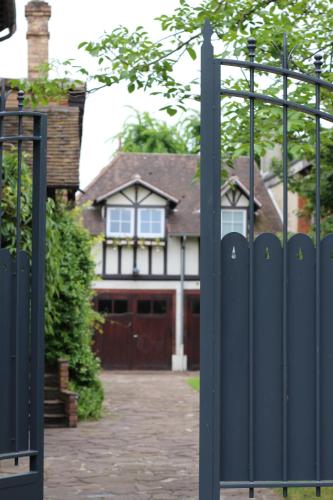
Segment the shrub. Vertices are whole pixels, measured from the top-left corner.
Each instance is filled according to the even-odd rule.
[[[81,222],[79,209],[70,210],[63,204],[47,199],[46,248],[45,333],[45,356],[47,364],[55,364],[60,357],[69,361],[72,386],[79,395],[79,417],[84,418],[96,418],[100,416],[103,394],[102,387],[98,379],[99,361],[91,350],[92,334],[95,322],[101,320],[100,315],[92,309],[92,294],[91,283],[94,277],[94,264],[91,256],[92,238]],[[3,245],[15,250],[15,241],[17,161],[15,154],[5,153],[3,166],[4,184],[2,203],[3,215],[1,230]],[[31,230],[32,182],[28,165],[24,160],[22,167],[21,223],[22,232],[22,248],[31,253]]]

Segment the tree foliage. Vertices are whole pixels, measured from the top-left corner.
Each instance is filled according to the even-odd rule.
[[[213,40],[217,41],[219,56],[245,57],[247,39],[253,35],[257,40],[256,60],[275,64],[280,60],[282,44],[282,36],[285,31],[288,35],[290,48],[289,53],[289,62],[290,66],[301,71],[308,70],[312,54],[320,48],[324,53],[326,62],[330,63],[332,54],[332,43],[329,39],[333,29],[333,6],[329,0],[299,0],[291,2],[287,0],[203,0],[195,7],[189,0],[179,0],[179,4],[172,14],[161,14],[156,20],[165,35],[159,40],[152,39],[143,26],[139,26],[132,32],[125,26],[119,26],[95,41],[85,41],[79,45],[98,61],[100,69],[92,76],[103,85],[111,86],[123,81],[127,82],[129,93],[139,88],[162,96],[171,101],[166,109],[171,115],[179,109],[187,111],[189,99],[198,99],[198,80],[184,81],[177,80],[175,70],[185,59],[193,60],[193,67],[198,68],[197,58],[202,40],[201,30],[206,19],[210,20],[214,33]]]
[[[166,99],[162,108],[171,116],[181,110],[185,112],[193,107],[193,101],[200,101],[198,77],[179,78],[177,69],[185,62],[193,67],[193,74],[199,70],[199,53],[202,40],[201,30],[206,19],[211,22],[216,56],[244,59],[248,57],[247,44],[248,37],[255,37],[257,42],[255,61],[281,66],[283,32],[288,35],[288,65],[290,69],[315,75],[313,56],[320,51],[323,56],[323,78],[333,83],[332,67],[333,55],[333,3],[329,0],[204,0],[195,3],[190,0],[179,0],[178,6],[171,14],[163,13],[155,19],[164,35],[158,39],[153,39],[143,25],[131,31],[127,26],[118,26],[95,41],[83,41],[79,46],[97,62],[98,71],[88,76],[98,82],[96,86],[111,86],[126,82],[129,93],[139,89]],[[222,153],[224,160],[231,164],[234,158],[249,152],[248,104],[235,99],[222,97]],[[282,142],[282,113],[280,109],[263,103],[256,103],[255,134],[255,155],[258,162],[267,150]],[[314,119],[298,112],[290,110],[288,119],[290,160],[314,158]],[[330,188],[329,173],[331,133],[329,127],[323,127],[321,137],[323,148],[323,216],[333,210],[332,202],[327,194]],[[274,96],[282,96],[282,79],[260,71],[255,80],[255,90]],[[288,97],[300,103],[314,104],[314,87],[302,82],[292,82],[288,80]],[[249,90],[249,76],[246,70],[236,76],[223,67],[222,78],[224,87],[240,90]],[[291,188],[310,195],[309,211],[313,206],[313,173],[309,178],[299,179],[291,184]],[[329,112],[333,112],[333,102],[329,91],[322,91],[321,108]],[[87,76],[87,68],[76,68],[82,76]]]
[[[185,111],[193,100],[199,100],[198,79],[184,81],[177,79],[177,67],[185,59],[193,61],[193,65],[198,66],[197,58],[202,40],[201,29],[206,18],[211,22],[213,29],[213,42],[216,46],[216,56],[247,59],[247,39],[253,35],[257,40],[256,61],[281,66],[283,32],[288,34],[288,67],[293,70],[315,74],[313,56],[320,51],[323,56],[323,79],[333,82],[332,68],[333,50],[332,38],[333,26],[333,4],[328,0],[299,0],[295,1],[281,0],[203,0],[194,6],[189,0],[179,0],[179,5],[172,14],[161,14],[156,20],[166,35],[158,40],[153,40],[142,25],[131,31],[125,26],[119,26],[96,41],[82,42],[81,47],[99,61],[99,70],[93,77],[102,85],[110,86],[126,81],[129,93],[139,88],[165,98],[167,103],[163,108],[172,116],[179,110]],[[231,164],[234,158],[249,153],[248,105],[234,99],[222,98],[222,157]],[[258,162],[268,149],[282,142],[282,111],[269,105],[256,103],[255,155]],[[304,159],[314,159],[314,119],[295,111],[289,111],[289,160]],[[331,131],[327,127],[322,129],[322,191],[323,215],[327,216],[333,209],[330,168],[331,158]],[[273,96],[282,96],[282,79],[262,72],[256,80],[255,89]],[[288,81],[289,98],[297,102],[314,105],[314,88],[302,82],[294,83]],[[309,211],[313,210],[314,192],[313,188],[314,172],[308,177],[295,179],[290,186],[309,198]],[[244,71],[236,78],[222,69],[223,86],[240,90],[249,90],[249,75]],[[326,91],[322,91],[322,110],[333,112],[332,96]]]
[[[140,113],[135,110],[135,115],[124,123],[121,131],[118,135],[121,150],[127,152],[171,153],[181,154],[188,153],[196,154],[199,150],[199,117],[194,113],[190,115],[175,125],[170,125],[163,121],[160,121],[154,118],[147,112]]]
[[[91,350],[92,334],[94,323],[100,320],[100,316],[92,309],[92,294],[91,283],[94,277],[94,264],[91,257],[92,239],[80,222],[78,209],[70,211],[63,205],[47,199],[46,251],[45,335],[46,363],[55,363],[60,358],[69,359],[72,387],[79,395],[79,414],[80,418],[96,417],[100,415],[103,393],[101,385],[97,377],[99,362]],[[14,251],[15,247],[16,202],[17,194],[17,156],[7,152],[4,157],[2,204],[3,215],[1,226],[2,245]],[[24,160],[22,168],[21,220],[22,248],[31,254],[32,238],[32,181],[28,164]]]

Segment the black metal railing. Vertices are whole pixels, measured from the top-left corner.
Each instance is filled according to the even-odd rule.
[[[333,425],[329,424],[333,403],[328,387],[332,378],[333,345],[331,339],[333,320],[329,303],[333,285],[333,234],[321,241],[321,174],[320,159],[321,119],[333,123],[333,115],[321,110],[321,89],[333,91],[333,85],[321,79],[322,57],[317,54],[314,59],[315,77],[288,69],[287,36],[284,36],[281,68],[255,62],[255,39],[248,40],[249,61],[215,58],[211,41],[212,27],[206,22],[202,50],[201,147],[201,346],[200,499],[218,500],[221,488],[249,488],[249,496],[254,497],[254,487],[281,487],[286,497],[290,486],[310,486],[316,488],[316,495],[320,496],[322,486],[333,486],[333,457],[329,451],[333,446]],[[240,97],[249,100],[249,230],[248,239],[233,232],[221,239],[221,96]],[[255,238],[255,105],[257,101],[282,107],[282,152],[283,220],[282,245],[275,235],[263,234]],[[288,141],[288,113],[290,109],[315,117],[315,246],[308,236],[299,234],[288,239],[288,194],[289,172]],[[250,77],[248,91],[221,88],[221,66],[248,68]],[[282,98],[255,92],[255,71],[283,76]],[[315,88],[315,107],[294,102],[288,95],[288,80],[303,81]]]
[[[0,478],[0,497],[35,500],[43,499],[43,438],[44,374],[44,283],[46,184],[46,137],[47,118],[44,113],[23,110],[24,95],[21,91],[17,92],[17,110],[6,110],[6,84],[2,80],[0,102],[0,295],[0,331],[1,339],[0,362],[1,369],[0,384],[1,405],[0,418],[0,460],[14,460],[16,466],[20,465],[20,458],[29,457],[29,468],[23,473],[18,472],[7,476],[2,474]],[[30,168],[32,183],[22,184],[23,164],[26,156]],[[15,173],[6,171],[10,157],[15,166]],[[24,221],[26,234],[23,243],[22,230]],[[22,209],[30,211],[22,220]],[[16,183],[16,189],[12,189],[13,181],[12,174]],[[24,208],[21,202],[25,199]],[[31,189],[31,194],[25,191]]]

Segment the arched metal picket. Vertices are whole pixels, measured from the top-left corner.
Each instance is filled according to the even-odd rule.
[[[333,399],[331,388],[333,377],[333,309],[331,305],[333,286],[333,234],[321,241],[320,189],[321,185],[320,152],[321,120],[333,122],[333,115],[321,109],[321,89],[333,92],[333,85],[321,79],[322,57],[317,54],[314,59],[315,77],[288,69],[287,40],[284,36],[282,66],[276,67],[255,62],[255,39],[248,40],[249,61],[215,58],[211,42],[212,28],[207,21],[203,30],[201,90],[201,258],[200,262],[201,304],[200,500],[219,500],[221,488],[248,488],[252,498],[256,487],[283,488],[284,495],[288,495],[288,486],[314,486],[319,497],[323,486],[333,486]],[[248,239],[236,233],[227,234],[221,241],[221,95],[249,100],[249,186]],[[282,107],[283,234],[282,243],[274,234],[262,234],[255,238],[254,226],[255,126],[255,102],[261,102]],[[294,110],[315,117],[315,149],[314,166],[316,174],[315,245],[307,235],[297,234],[288,239],[288,110]],[[225,65],[249,70],[249,91],[221,88],[221,69]],[[256,71],[282,76],[283,96],[279,98],[254,91]],[[315,91],[315,106],[305,105],[292,101],[288,95],[288,81],[301,81],[313,86]]]

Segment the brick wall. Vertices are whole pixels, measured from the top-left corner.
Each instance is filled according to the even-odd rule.
[[[37,77],[39,72],[39,66],[48,62],[48,43],[49,37],[48,22],[51,15],[51,7],[47,2],[41,1],[30,1],[26,6],[25,13],[28,23],[27,39],[28,41],[28,78],[33,79]]]
[[[68,421],[68,427],[76,427],[78,422],[77,409],[77,395],[69,390],[69,365],[68,361],[64,360],[58,360],[58,377],[59,385],[60,397],[65,404],[65,411]]]

